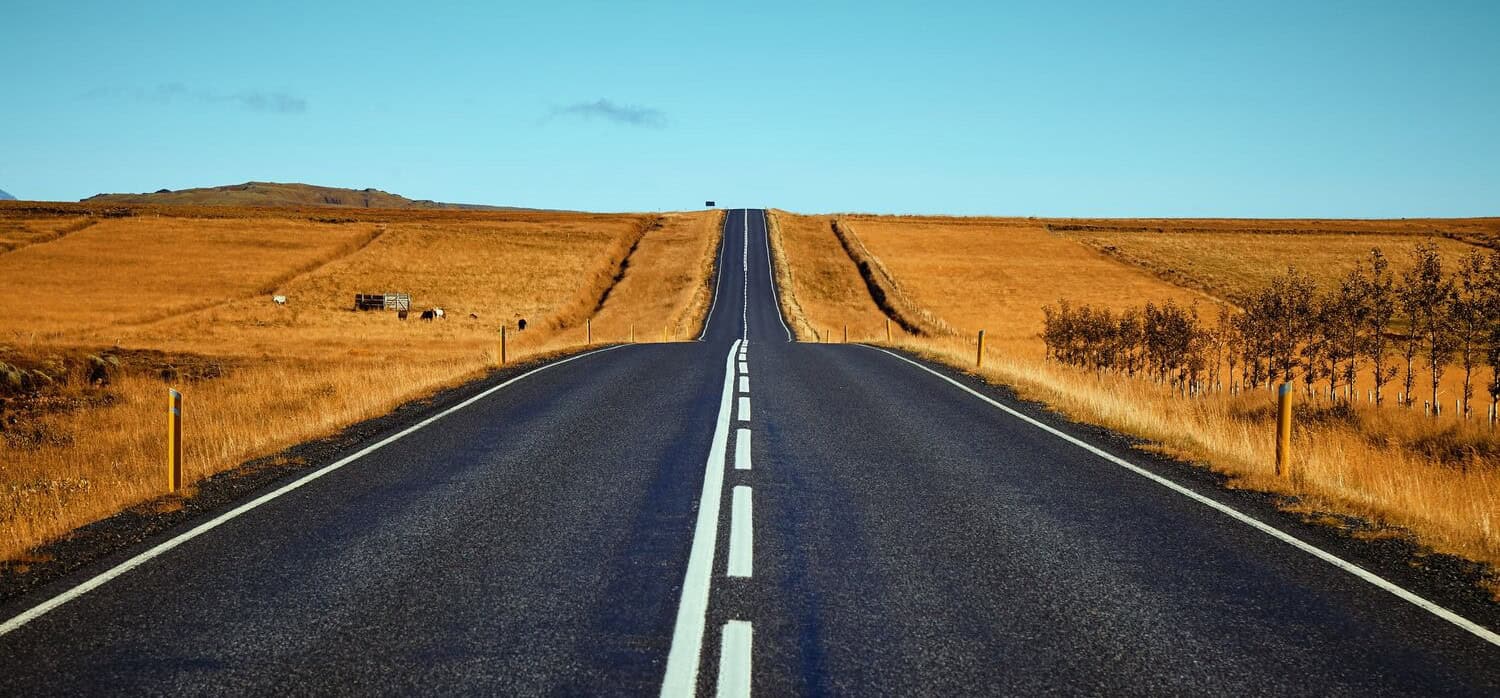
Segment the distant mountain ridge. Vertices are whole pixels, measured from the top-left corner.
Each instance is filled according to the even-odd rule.
[[[3,190],[0,190],[0,200],[17,200],[14,196],[8,193]]]
[[[415,200],[373,188],[359,190],[294,183],[252,182],[241,184],[179,190],[175,191],[164,189],[151,193],[133,194],[100,194],[81,200],[90,203],[124,203],[269,207],[314,206],[337,208],[428,209],[472,210],[518,210],[514,207],[446,203],[427,200]]]

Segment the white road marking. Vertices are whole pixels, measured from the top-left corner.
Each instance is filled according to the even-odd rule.
[[[753,568],[753,541],[752,496],[751,488],[747,486],[737,486],[733,488],[727,574],[731,577],[751,577]]]
[[[716,306],[719,295],[719,289],[723,274],[723,261],[727,251],[727,245],[721,244],[718,267],[715,276],[715,288],[710,308],[704,322],[703,329],[697,339],[699,341],[703,340],[709,327],[713,312]],[[721,239],[727,232],[729,221],[729,215],[726,213],[721,231]]]
[[[766,233],[766,251],[768,270],[768,274],[777,316],[785,331],[788,343],[793,341],[792,333],[783,316],[780,307],[776,281],[770,252],[769,233],[768,225],[765,219],[766,215],[765,210],[761,209],[761,216],[763,227]]]
[[[734,376],[732,369],[735,353],[739,344],[738,339],[727,355],[720,407],[709,454],[705,466],[705,475],[692,543],[661,692],[662,697],[694,696],[706,621],[721,502]]]
[[[919,368],[957,387],[987,403],[1013,416],[1140,476],[1220,512],[1237,521],[1307,553],[1370,584],[1390,593],[1496,646],[1500,646],[1500,635],[1373,573],[1222,503],[1146,470],[1123,459],[1010,408],[947,376],[912,360],[881,348],[861,345],[894,357]]]
[[[753,634],[753,626],[749,621],[731,620],[724,625],[721,646],[719,675],[716,694],[718,698],[748,698],[751,694],[751,673],[752,665],[751,654]]]
[[[736,433],[735,468],[738,470],[752,470],[751,444],[751,430],[747,428],[738,428]]]
[[[740,396],[738,404],[738,421],[750,421],[751,417],[750,404],[750,398],[747,396]]]
[[[749,384],[749,379],[748,375],[741,375],[739,378],[739,392],[747,394],[750,393]]]
[[[542,371],[593,355],[630,345],[618,345],[577,355],[541,366],[485,390],[452,407],[263,495],[251,500],[163,542],[11,618],[0,625],[0,636],[7,634],[76,598],[207,532],[264,504],[280,497],[430,425],[491,395],[519,381]]]
[[[748,374],[748,367],[747,362],[741,361],[738,366],[739,373],[744,374]]]
[[[742,283],[742,339],[748,339],[748,249],[749,245],[748,224],[748,209],[744,209],[744,214],[742,220]]]

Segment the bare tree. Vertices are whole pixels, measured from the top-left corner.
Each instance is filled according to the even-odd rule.
[[[1313,323],[1316,286],[1310,277],[1289,266],[1286,273],[1273,277],[1268,287],[1262,291],[1256,310],[1263,314],[1269,340],[1268,353],[1271,371],[1270,380],[1292,381],[1299,363],[1299,349],[1309,339]]]
[[[1431,382],[1431,398],[1435,415],[1440,409],[1438,398],[1439,384],[1454,347],[1454,338],[1449,311],[1454,292],[1454,282],[1443,273],[1441,255],[1435,243],[1420,243],[1415,249],[1415,264],[1404,274],[1401,292],[1403,309],[1407,317],[1412,323],[1409,332],[1424,352]],[[1411,400],[1410,392],[1415,383],[1412,359],[1416,352],[1410,348],[1413,340],[1409,338],[1405,355],[1407,359],[1407,400]]]
[[[1377,406],[1382,405],[1384,398],[1383,390],[1385,385],[1396,376],[1399,370],[1397,366],[1386,364],[1389,357],[1389,330],[1397,309],[1397,300],[1394,277],[1389,268],[1389,262],[1379,249],[1375,247],[1370,254],[1370,273],[1365,278],[1366,286],[1363,293],[1366,308],[1362,323],[1364,328],[1361,352],[1371,361],[1374,383],[1374,398]]]
[[[1475,249],[1460,260],[1453,282],[1453,288],[1446,318],[1463,372],[1460,418],[1469,416],[1473,392],[1472,379],[1474,371],[1481,359],[1493,320],[1490,311],[1486,276],[1488,265],[1486,257]]]

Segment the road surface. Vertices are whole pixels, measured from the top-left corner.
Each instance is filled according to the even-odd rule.
[[[1139,457],[1105,445],[1098,454],[1010,411],[998,393],[868,346],[792,343],[776,307],[762,211],[728,214],[713,308],[701,341],[614,347],[542,368],[375,442],[364,453],[275,486],[242,508],[122,552],[0,609],[0,693],[425,694],[435,693],[685,695],[1222,694],[1500,694],[1500,648],[1479,629],[1450,618],[1122,464]]]

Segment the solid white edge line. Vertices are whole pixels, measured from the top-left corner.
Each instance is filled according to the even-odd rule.
[[[766,210],[760,209],[763,228],[766,234],[766,248],[768,268],[768,274],[777,316],[786,333],[788,342],[793,342],[793,337],[791,331],[784,318],[779,303],[779,299],[770,250],[769,237],[769,228],[766,219]]]
[[[707,461],[692,544],[685,574],[660,696],[673,697],[694,696],[705,627],[723,486],[725,457],[733,393],[733,372],[734,354],[740,343],[737,339],[727,357],[719,412]]]
[[[747,396],[739,396],[737,417],[739,421],[750,421],[751,409],[750,398]]]
[[[748,578],[753,576],[753,538],[752,493],[751,487],[742,485],[733,487],[727,572],[727,576]]]
[[[751,430],[748,428],[738,428],[736,434],[735,459],[735,468],[738,470],[752,470],[751,444]]]
[[[1500,635],[1369,571],[1220,502],[1153,473],[1112,454],[1006,406],[941,373],[908,358],[882,348],[865,345],[858,345],[887,354],[919,368],[959,388],[1009,414],[1127,470],[1218,511],[1246,525],[1307,553],[1368,583],[1392,594],[1496,646],[1500,646]]]
[[[751,694],[753,625],[748,621],[730,620],[723,627],[721,643],[720,666],[716,694],[718,698],[748,698]]]
[[[715,273],[715,288],[709,311],[705,318],[703,328],[697,340],[698,342],[703,340],[709,327],[713,312],[716,307],[723,270],[723,263],[726,245],[721,241],[718,263]],[[721,228],[721,240],[727,232],[730,214],[726,212],[723,224]]]
[[[589,356],[630,345],[617,345],[580,354],[543,365],[483,391],[452,407],[278,488],[234,508],[161,543],[43,602],[0,624],[0,636],[7,634],[74,599],[187,542],[231,520],[384,447],[533,374]]]
[[[739,290],[739,339],[750,339],[750,209],[744,209],[744,233],[741,237],[741,252],[739,252],[739,279],[741,279],[741,290]]]
[[[749,375],[741,375],[739,378],[739,392],[748,394],[750,393],[749,382]]]

